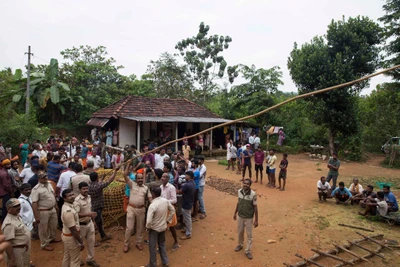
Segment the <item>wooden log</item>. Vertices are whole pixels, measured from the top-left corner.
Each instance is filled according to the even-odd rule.
[[[307,265],[307,262],[302,261],[292,265],[295,267],[302,267]],[[316,260],[321,257],[320,256],[319,254],[315,254],[308,259],[312,260]],[[383,234],[376,234],[369,237],[373,238],[382,238],[383,236]],[[361,242],[366,241],[365,237],[361,239],[359,239],[352,241],[357,243]],[[362,257],[367,258],[369,258],[373,256],[375,254],[370,253]],[[342,246],[347,249],[350,249],[351,245],[350,244],[346,244]],[[338,253],[338,250],[336,249],[331,252],[330,250],[329,254],[334,254]],[[345,264],[340,264],[336,266],[334,267],[341,267]],[[379,252],[379,251],[380,250],[376,251]]]
[[[326,267],[312,260],[305,258],[299,254],[295,253],[297,254],[294,255],[300,258],[306,262],[306,263],[310,263],[315,265],[319,267]]]
[[[337,225],[351,228],[367,231],[372,232],[374,232],[374,230],[361,227],[351,225],[343,224],[340,223]]]
[[[386,245],[373,239],[368,236],[366,236],[356,231],[356,233],[372,242],[373,242],[377,244],[390,250],[391,251],[393,251],[393,249]]]
[[[316,249],[311,249],[312,251],[325,256],[341,262],[347,264],[354,265],[354,263],[350,262],[340,258],[341,257],[338,257],[334,255],[329,254]]]
[[[357,254],[349,250],[342,246],[335,244],[333,244],[335,247],[353,256],[354,256],[363,261],[368,262],[368,260],[361,256],[360,256]]]
[[[349,243],[362,249],[370,253],[379,257],[383,259],[385,259],[385,257],[377,253],[362,246],[354,242],[348,240]]]

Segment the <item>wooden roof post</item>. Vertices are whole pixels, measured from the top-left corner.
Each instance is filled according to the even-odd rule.
[[[213,130],[211,130],[210,137],[209,153],[210,157],[212,157],[213,140]],[[213,127],[213,123],[210,123],[210,128]]]
[[[175,140],[178,139],[178,122],[175,122]],[[179,151],[178,150],[178,142],[175,142],[175,152]]]
[[[140,130],[141,123],[140,121],[136,121],[137,137],[137,148],[140,152],[142,148],[140,146],[140,136],[141,128]]]

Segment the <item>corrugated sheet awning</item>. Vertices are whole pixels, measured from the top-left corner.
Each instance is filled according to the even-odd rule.
[[[99,127],[103,127],[108,123],[109,119],[105,118],[92,118],[85,124],[94,126]]]
[[[230,120],[219,118],[215,118],[195,117],[185,117],[165,116],[161,117],[141,116],[134,116],[130,117],[122,117],[122,118],[135,121],[139,121],[158,122],[183,122],[204,123],[220,123],[229,122]]]

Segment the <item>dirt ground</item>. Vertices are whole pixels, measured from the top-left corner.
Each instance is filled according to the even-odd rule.
[[[389,226],[386,222],[378,222],[366,220],[357,214],[358,206],[351,206],[335,205],[331,199],[326,203],[319,204],[316,192],[316,183],[320,177],[327,174],[326,161],[318,165],[316,160],[311,160],[305,155],[289,155],[287,187],[285,193],[254,182],[252,187],[258,193],[259,227],[253,230],[253,260],[248,260],[243,251],[234,252],[237,242],[237,228],[236,223],[232,218],[237,198],[207,186],[205,190],[205,202],[208,216],[204,219],[193,223],[193,239],[182,241],[178,251],[171,252],[172,238],[169,232],[166,233],[168,254],[170,261],[170,266],[228,266],[232,267],[259,266],[282,266],[284,262],[294,264],[300,261],[294,254],[298,253],[308,258],[315,254],[309,249],[314,248],[326,251],[333,248],[332,243],[346,244],[346,240],[360,239],[353,229],[338,226],[338,223],[358,225],[373,229],[387,238],[400,241],[400,226]],[[148,250],[146,246],[143,251],[139,251],[133,247],[127,254],[123,254],[123,230],[113,226],[107,230],[115,235],[110,242],[104,243],[95,250],[95,259],[102,266],[111,266],[130,267],[145,266],[148,262]],[[342,180],[348,182],[353,176],[361,177],[365,180],[381,177],[400,180],[400,170],[387,169],[380,167],[379,163],[383,158],[379,155],[374,155],[365,164],[342,162],[338,182]],[[47,252],[39,250],[39,241],[33,241],[31,256],[32,261],[39,267],[61,266],[63,254],[63,243],[55,244],[55,252]],[[240,177],[234,172],[225,170],[225,166],[218,165],[216,160],[210,160],[205,162],[207,167],[207,176],[216,176],[239,182]],[[386,259],[373,258],[370,262],[356,265],[359,266],[400,266],[399,251],[393,253],[387,250],[383,250]],[[320,262],[326,266],[333,266],[339,263],[332,260]],[[276,243],[267,244],[268,239],[276,240]],[[356,251],[363,255],[367,252]],[[278,154],[278,161],[283,155]],[[395,192],[398,197],[400,192]],[[83,260],[86,252],[82,256]]]

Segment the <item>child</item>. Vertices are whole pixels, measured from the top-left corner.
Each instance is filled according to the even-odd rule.
[[[285,189],[287,173],[288,162],[287,157],[289,156],[285,153],[284,155],[283,153],[283,160],[282,158],[279,168],[280,166],[279,178],[278,176],[279,182],[279,187],[276,188],[281,190],[279,191],[284,191]],[[283,186],[281,189],[281,178],[283,181]]]

